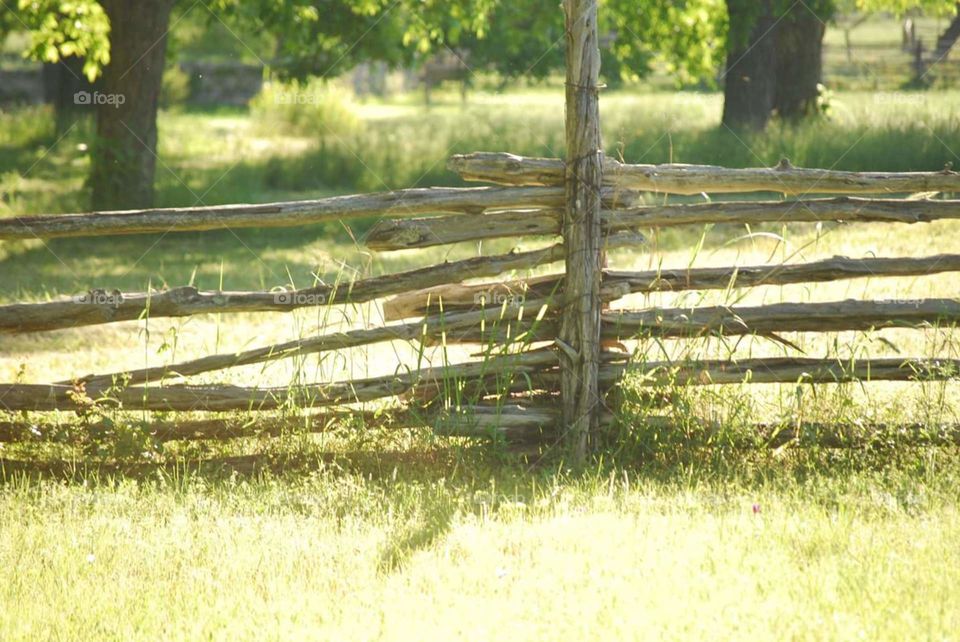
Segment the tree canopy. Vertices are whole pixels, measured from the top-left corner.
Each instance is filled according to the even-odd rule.
[[[27,31],[30,36],[30,47],[26,55],[40,61],[54,63],[74,55],[85,59],[83,71],[91,82],[110,61],[109,33],[110,24],[101,4],[93,0],[19,0],[15,6],[7,6],[4,17],[0,18],[0,35],[10,31]]]
[[[208,20],[249,32],[271,34],[274,45],[271,51],[255,52],[258,57],[270,63],[281,76],[300,77],[341,73],[359,61],[380,60],[395,64],[409,62],[416,53],[425,53],[445,43],[456,43],[466,34],[484,35],[488,16],[496,0],[211,0],[204,10],[189,2],[174,1],[174,10],[206,12]],[[110,22],[100,0],[18,0],[17,5],[0,16],[0,32],[15,30],[30,32],[31,46],[27,56],[50,63],[72,56],[84,57],[86,74],[92,81],[110,61]]]
[[[562,67],[563,19],[556,0],[527,0],[523,2],[483,0],[211,0],[207,19],[250,33],[272,34],[273,50],[256,54],[269,61],[281,77],[334,76],[363,61],[376,60],[398,66],[443,47],[461,47],[471,52],[471,67],[492,69],[510,79],[521,76],[542,77]],[[644,77],[658,61],[681,83],[711,79],[721,66],[725,51],[746,41],[750,32],[748,20],[731,24],[725,0],[605,0],[601,10],[601,33],[606,33],[604,73],[608,82]],[[74,56],[84,58],[84,73],[92,80],[110,60],[109,21],[99,0],[21,0],[0,18],[0,30],[22,30],[30,32],[31,44],[27,55],[47,63]],[[916,8],[943,16],[957,11],[955,0],[807,0],[803,7],[826,21],[839,11],[889,11],[901,14]],[[743,12],[759,13],[761,4],[755,0],[730,0]],[[796,4],[794,0],[774,0],[774,16],[782,16]],[[192,2],[176,2],[182,11],[194,11]]]
[[[282,76],[300,78],[315,75],[329,76],[344,72],[358,62],[376,60],[395,65],[414,63],[415,59],[447,46],[470,50],[472,67],[490,69],[510,78],[522,76],[542,77],[563,67],[563,17],[556,0],[528,0],[524,2],[504,2],[500,0],[246,0],[214,0],[208,4],[210,21],[221,21],[232,29],[273,35],[273,50],[256,53]],[[605,73],[608,81],[639,78],[649,73],[654,62],[662,62],[682,83],[710,77],[719,64],[727,27],[723,0],[645,0],[606,0],[600,15],[606,55]],[[30,31],[31,39],[30,57],[49,63],[75,55],[84,58],[84,72],[92,80],[110,60],[109,20],[98,0],[21,0],[0,28]],[[180,11],[195,11],[188,2],[176,2]]]

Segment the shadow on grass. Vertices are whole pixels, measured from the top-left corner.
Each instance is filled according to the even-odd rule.
[[[21,486],[44,482],[79,486],[111,488],[129,479],[179,490],[194,485],[231,492],[238,477],[254,484],[298,484],[319,475],[323,479],[345,477],[374,485],[388,494],[401,493],[407,505],[417,507],[404,522],[398,524],[380,549],[378,568],[383,574],[399,571],[416,552],[429,548],[448,532],[459,511],[495,512],[503,505],[530,504],[539,498],[558,495],[562,488],[610,493],[615,488],[731,489],[756,490],[777,487],[794,490],[811,485],[826,488],[853,478],[885,480],[944,478],[951,494],[955,496],[960,472],[960,446],[920,446],[882,440],[859,448],[790,447],[746,449],[687,447],[654,456],[634,454],[615,456],[608,449],[579,469],[572,469],[561,451],[535,462],[509,455],[501,447],[479,442],[411,445],[408,449],[229,455],[202,459],[171,459],[161,462],[101,462],[79,459],[47,459],[20,453],[17,458],[0,458],[0,485]]]
[[[247,477],[297,475],[320,471],[359,474],[371,479],[396,479],[399,475],[419,479],[443,479],[465,464],[491,471],[496,463],[496,453],[482,445],[450,445],[442,447],[426,447],[403,450],[374,450],[296,453],[266,453],[218,456],[203,459],[189,458],[172,458],[159,462],[137,461],[101,461],[82,459],[49,459],[22,454],[8,458],[0,457],[0,480],[8,481],[17,476],[48,478],[74,482],[107,481],[116,477],[137,478],[183,476],[199,476],[210,480],[225,479],[235,475]]]
[[[399,571],[416,552],[427,549],[449,532],[453,519],[456,514],[456,505],[446,496],[425,501],[421,507],[422,514],[398,528],[396,532],[390,536],[384,544],[378,560],[378,569],[383,575]]]

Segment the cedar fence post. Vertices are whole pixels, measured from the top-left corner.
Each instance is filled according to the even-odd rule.
[[[600,60],[598,41],[597,0],[564,0],[566,27],[566,165],[565,170],[566,204],[562,230],[565,249],[565,272],[564,307],[558,344],[560,350],[563,429],[568,436],[576,465],[584,462],[590,437],[599,424],[599,392],[601,244],[600,214],[602,175],[602,152],[599,123],[598,91]]]

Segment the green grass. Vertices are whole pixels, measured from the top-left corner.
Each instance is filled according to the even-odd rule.
[[[768,479],[734,475],[709,480],[681,475],[665,480],[623,471],[571,479],[557,473],[492,477],[450,461],[430,462],[427,476],[410,475],[409,468],[377,475],[328,469],[313,475],[208,481],[189,476],[143,482],[101,480],[85,486],[17,481],[0,488],[0,635],[4,639],[360,639],[364,640],[593,639],[885,640],[950,639],[960,625],[955,589],[960,578],[957,462],[928,452],[913,469],[794,477],[767,464]]]

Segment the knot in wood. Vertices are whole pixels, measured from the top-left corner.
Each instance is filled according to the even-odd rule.
[[[778,171],[784,171],[794,169],[794,167],[790,161],[788,157],[782,157],[779,162],[774,169]]]
[[[199,290],[194,286],[183,286],[169,290],[166,295],[172,303],[184,304],[196,300],[199,296]]]

